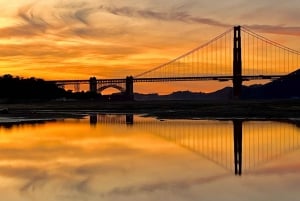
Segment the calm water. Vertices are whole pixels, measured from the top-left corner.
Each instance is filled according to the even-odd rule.
[[[115,115],[96,115],[80,120],[68,120],[38,124],[30,124],[16,125],[9,128],[0,126],[0,187],[1,201],[18,201],[35,200],[52,201],[83,200],[87,201],[100,200],[122,201],[159,200],[165,201],[190,200],[205,200],[209,201],[224,200],[271,200],[300,200],[300,127],[292,123],[269,121],[245,121],[237,120],[233,121],[201,120],[169,120],[163,121],[135,116]]]

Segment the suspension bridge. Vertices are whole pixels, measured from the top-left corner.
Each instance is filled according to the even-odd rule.
[[[115,114],[95,114],[90,116],[90,123],[93,127],[99,125],[103,126],[110,124],[122,126],[132,126],[136,129],[140,129],[144,132],[150,133],[190,151],[237,175],[242,175],[242,173],[248,173],[263,165],[300,149],[300,127],[292,122],[275,122],[246,119],[248,120],[239,119],[225,120],[186,120],[158,121],[151,118],[142,118],[138,116]]]
[[[253,80],[271,80],[280,78],[285,76],[299,68],[299,58],[300,52],[289,48],[266,38],[254,32],[246,27],[235,26],[204,44],[168,62],[134,76],[126,76],[126,78],[110,79],[99,79],[92,77],[88,80],[55,80],[51,81],[60,86],[70,85],[74,86],[75,91],[79,91],[81,83],[89,85],[90,92],[95,93],[99,93],[108,88],[114,88],[120,91],[127,100],[134,100],[134,83],[145,82],[169,82],[192,81],[232,81],[233,89],[233,97],[237,98],[241,95],[242,85],[243,82]]]

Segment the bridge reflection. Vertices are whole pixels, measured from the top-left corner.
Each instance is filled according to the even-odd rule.
[[[93,125],[97,125],[98,123],[105,124],[123,124],[132,125],[133,123],[134,115],[132,114],[114,114],[116,115],[110,114],[101,115],[97,114],[91,114],[90,117],[90,124]]]
[[[229,120],[175,120],[161,121],[150,118],[135,116],[131,114],[123,115],[102,115],[96,114],[90,116],[90,122],[94,127],[98,124],[118,124],[126,126],[131,125],[135,128],[154,134],[189,150],[238,175],[242,175],[243,172],[250,172],[258,166],[273,160],[288,153],[295,151],[300,148],[300,128],[295,124],[291,122],[281,122],[237,119]]]

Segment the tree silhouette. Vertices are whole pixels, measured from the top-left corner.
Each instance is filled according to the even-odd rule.
[[[25,79],[23,78],[18,77],[14,77],[8,74],[1,77],[0,78],[0,98],[5,98],[10,100],[23,99],[21,100],[34,99],[47,100],[55,98],[63,97],[66,93],[65,90],[60,88],[53,83],[50,83],[45,81],[41,79],[37,79],[33,77]]]

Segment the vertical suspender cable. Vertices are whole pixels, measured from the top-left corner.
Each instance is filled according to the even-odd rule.
[[[196,53],[197,58],[196,69],[196,76],[199,76],[199,50],[200,52],[199,48]]]
[[[255,73],[254,69],[255,63],[255,41],[253,36],[251,34],[252,40],[253,51],[252,58],[252,75],[256,74]]]
[[[227,41],[227,34],[225,35],[224,46],[225,53],[224,57],[225,55],[224,60],[225,65],[224,65],[226,69],[226,72],[228,67],[227,64],[227,43],[226,45]]]

